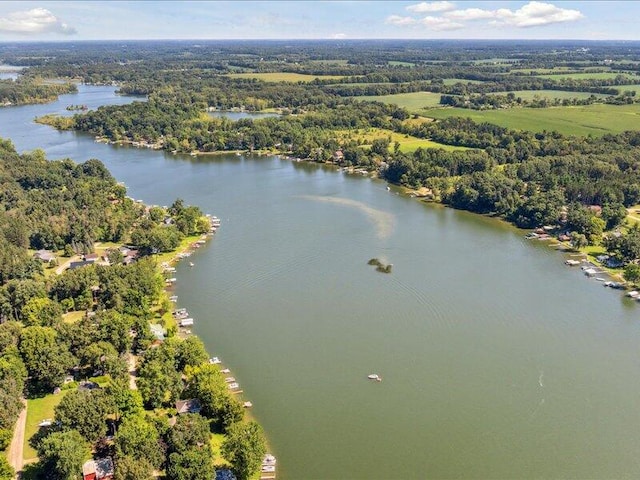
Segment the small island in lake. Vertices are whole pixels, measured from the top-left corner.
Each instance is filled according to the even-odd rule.
[[[369,266],[370,265],[376,266],[376,271],[383,273],[391,273],[392,268],[393,264],[384,264],[377,258],[373,258],[368,261]]]

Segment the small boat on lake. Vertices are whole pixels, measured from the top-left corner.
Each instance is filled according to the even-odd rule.
[[[367,377],[368,379],[373,380],[380,382],[382,381],[382,378],[377,374],[369,374]]]

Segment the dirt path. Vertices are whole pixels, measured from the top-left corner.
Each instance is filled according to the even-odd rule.
[[[23,465],[23,451],[25,432],[27,413],[27,404],[25,400],[23,400],[24,407],[21,412],[17,420],[12,441],[7,452],[7,458],[10,464],[15,470],[17,472],[21,472]]]
[[[137,389],[136,378],[137,378],[136,363],[136,357],[130,354],[128,359],[129,379],[129,385],[130,389],[135,390]]]

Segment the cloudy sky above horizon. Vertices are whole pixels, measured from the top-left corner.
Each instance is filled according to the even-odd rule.
[[[435,39],[549,39],[640,40],[637,22],[640,12],[640,2],[628,1],[611,2],[607,1],[455,1],[443,0],[423,2],[389,1],[295,1],[246,1],[0,1],[0,41],[37,41],[147,39],[332,39],[391,38]]]

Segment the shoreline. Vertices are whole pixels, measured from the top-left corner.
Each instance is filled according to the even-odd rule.
[[[168,271],[166,267],[172,267],[196,254],[199,249],[207,245],[213,239],[221,223],[218,217],[206,214],[210,221],[210,229],[208,233],[186,237],[183,242],[176,250],[158,256],[156,268],[163,277],[168,273],[176,273]],[[163,291],[164,300],[170,303],[171,308],[166,315],[170,315],[171,325],[162,325],[168,332],[170,328],[175,328],[175,335],[183,339],[189,336],[198,336],[193,333],[193,326],[180,327],[174,314],[179,310],[176,295],[175,302],[171,300],[174,283],[165,284]],[[245,397],[243,388],[234,391],[230,389],[230,394],[243,406],[244,418],[243,422],[254,421],[262,425],[251,411],[253,404]],[[210,356],[210,363],[217,365],[219,370],[223,376],[235,376],[230,366],[216,356],[212,355],[207,347],[207,352]],[[263,429],[268,455],[273,455],[273,449],[269,440],[268,433]],[[218,454],[215,459],[224,461],[226,466],[227,460]],[[272,480],[276,479],[277,472],[270,472],[273,476]],[[165,314],[159,320],[166,324]]]

